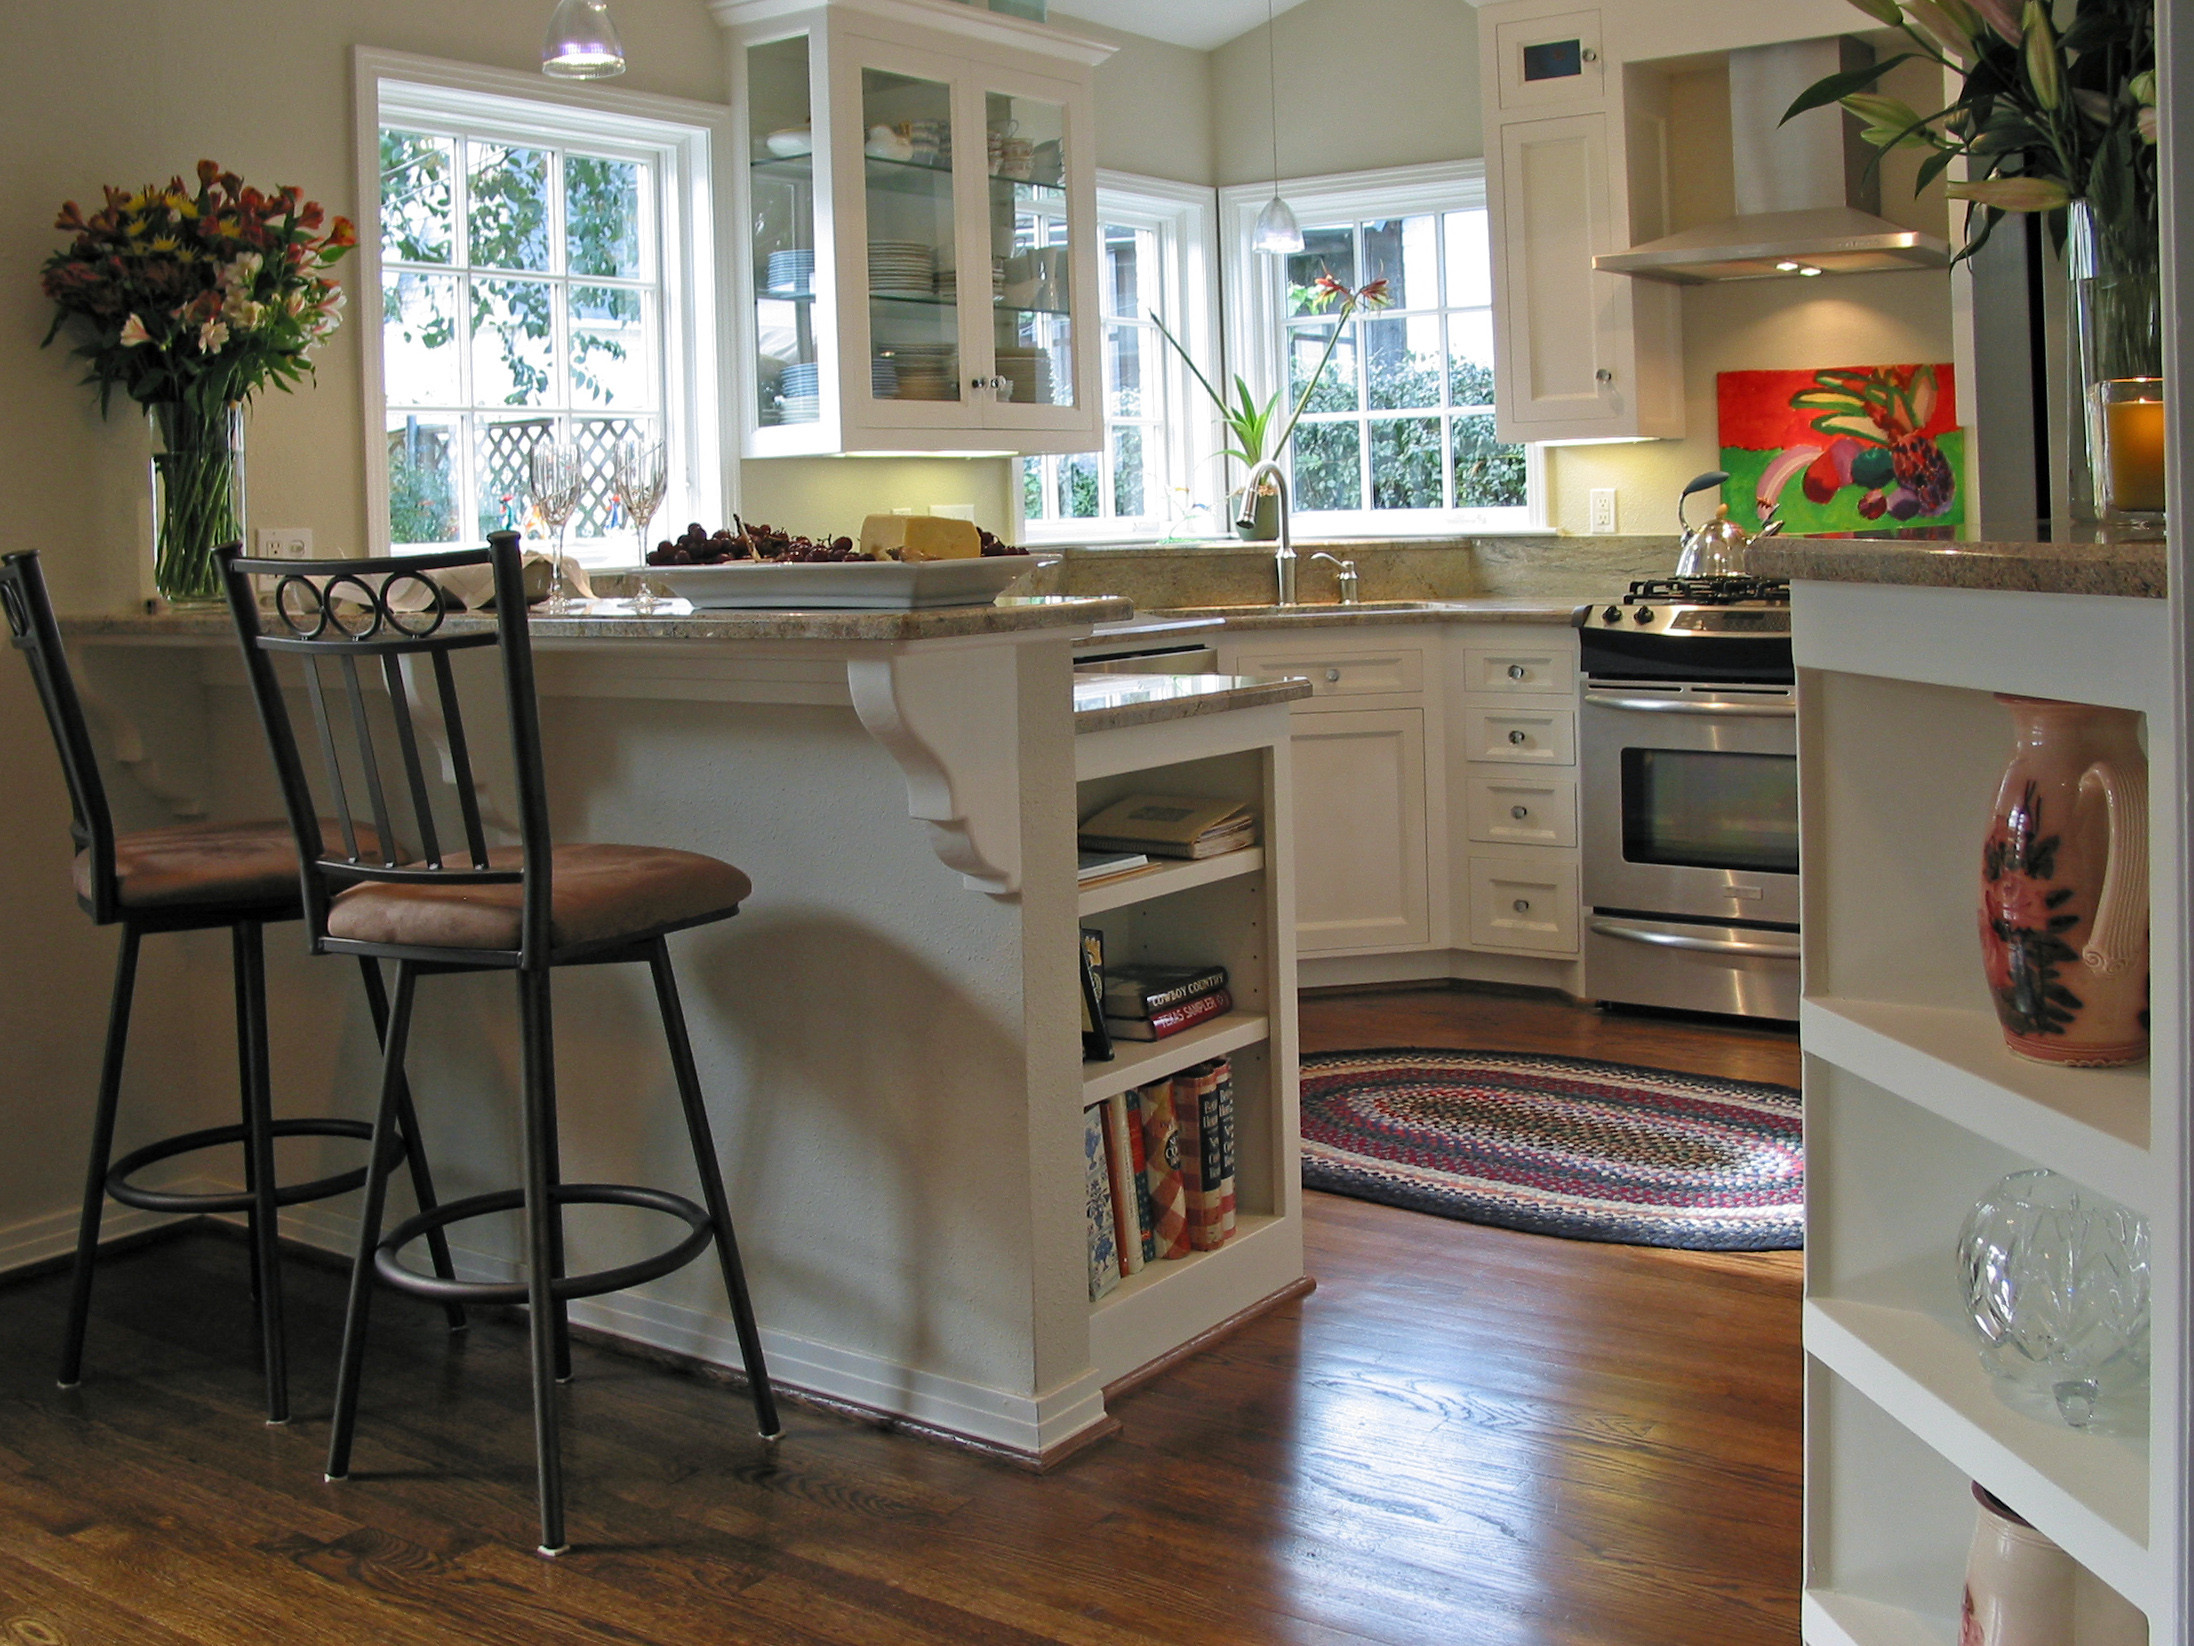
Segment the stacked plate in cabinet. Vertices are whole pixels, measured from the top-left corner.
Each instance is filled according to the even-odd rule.
[[[789,364],[783,371],[780,381],[783,420],[789,422],[813,421],[820,416],[819,367],[815,362]]]
[[[1049,354],[1043,349],[999,347],[996,351],[997,372],[1012,384],[1011,400],[1016,403],[1047,404],[1052,400],[1053,372]]]
[[[934,295],[936,248],[922,242],[872,241],[868,250],[868,269],[870,290],[873,295],[930,297]]]
[[[893,375],[894,393],[886,397],[878,387],[878,398],[940,401],[958,398],[957,374],[958,349],[954,344],[897,344],[877,351],[875,366],[889,365]]]
[[[816,256],[812,249],[779,250],[769,254],[766,266],[766,291],[772,295],[804,295],[811,292]]]
[[[935,276],[935,292],[941,302],[958,302],[958,275],[956,269],[947,268],[938,270]],[[1003,301],[1005,258],[993,259],[991,274],[991,299],[994,304]]]

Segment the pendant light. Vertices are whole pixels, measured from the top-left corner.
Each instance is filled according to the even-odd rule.
[[[602,79],[622,74],[626,67],[623,47],[604,0],[559,0],[549,24],[542,48],[542,73],[555,77],[573,79]]]
[[[1273,189],[1273,197],[1259,214],[1253,232],[1253,247],[1258,252],[1273,255],[1293,255],[1304,250],[1305,241],[1295,214],[1281,196],[1279,185],[1276,47],[1273,0],[1268,0],[1268,86],[1270,99]]]

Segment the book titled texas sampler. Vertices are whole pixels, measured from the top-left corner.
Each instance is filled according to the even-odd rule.
[[[1216,965],[1180,966],[1129,964],[1104,971],[1103,1011],[1106,1029],[1111,1037],[1139,1042],[1163,1039],[1232,1009],[1225,967]]]
[[[1127,850],[1155,856],[1193,859],[1214,856],[1255,844],[1256,814],[1245,803],[1207,798],[1133,794],[1098,812],[1079,826],[1079,843],[1081,850]]]
[[[1236,1230],[1235,1129],[1230,1063],[1218,1058],[1137,1090],[1119,1094],[1084,1111],[1091,1301],[1106,1295],[1122,1276],[1137,1273],[1153,1260],[1176,1259],[1222,1247]]]

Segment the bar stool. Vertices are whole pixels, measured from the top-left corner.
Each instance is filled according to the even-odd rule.
[[[287,1365],[277,1241],[279,1208],[330,1198],[358,1188],[367,1177],[365,1166],[288,1187],[276,1182],[272,1147],[277,1138],[307,1136],[371,1139],[365,1123],[329,1118],[272,1119],[263,956],[263,926],[301,917],[300,872],[295,839],[287,822],[192,824],[117,834],[36,551],[0,555],[0,591],[13,645],[25,655],[57,748],[72,806],[73,878],[79,903],[98,925],[120,925],[122,933],[107,1029],[59,1376],[63,1389],[79,1385],[101,1220],[106,1198],[149,1212],[187,1215],[244,1213],[250,1238],[252,1292],[258,1308],[269,1424],[288,1422]],[[110,1160],[141,942],[146,934],[224,928],[230,929],[242,1106],[241,1124],[182,1133]],[[246,1187],[243,1193],[175,1193],[142,1187],[132,1180],[147,1168],[189,1152],[243,1143]],[[421,1208],[437,1205],[407,1091],[395,1094],[401,1146]],[[360,964],[377,1033],[384,1028],[388,1006],[377,961]],[[451,1275],[446,1239],[431,1249],[439,1274]],[[453,1330],[466,1324],[460,1304],[449,1308]]]
[[[615,845],[552,845],[517,534],[494,532],[488,549],[421,555],[383,563],[262,561],[219,550],[225,585],[300,852],[307,858],[303,907],[313,951],[392,960],[397,968],[376,1134],[351,1280],[326,1478],[348,1476],[373,1283],[438,1300],[528,1305],[541,1553],[553,1557],[566,1549],[556,1386],[570,1377],[566,1305],[668,1275],[713,1247],[728,1295],[761,1435],[774,1440],[780,1429],[666,940],[669,933],[730,918],[752,889],[747,875],[717,859],[682,851]],[[521,1045],[523,1180],[521,1188],[468,1196],[381,1230],[416,986],[420,977],[487,970],[514,974]],[[649,966],[704,1203],[648,1187],[560,1181],[550,983],[556,967],[632,962]],[[516,788],[518,845],[487,845],[452,655],[475,647],[496,649]],[[406,1244],[467,1218],[523,1210],[527,1276],[521,1283],[457,1282],[416,1273],[398,1255]],[[561,1214],[569,1204],[638,1206],[683,1222],[684,1238],[655,1256],[589,1275],[566,1275]],[[410,701],[415,691],[438,726],[464,848],[445,854]],[[275,660],[296,657],[319,751],[322,789],[316,798]],[[450,619],[457,603],[433,574],[484,565],[492,569],[495,617]],[[264,618],[252,593],[252,575],[276,577],[273,618]],[[353,785],[371,810],[374,844],[351,822]],[[343,837],[340,853],[318,837],[324,799]],[[389,792],[409,804],[410,842],[399,844]],[[378,671],[387,706],[369,702],[362,676]],[[382,785],[383,767],[401,774],[401,787]]]

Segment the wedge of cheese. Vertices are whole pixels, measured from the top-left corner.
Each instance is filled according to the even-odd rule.
[[[863,553],[909,562],[980,557],[982,545],[978,529],[972,521],[938,516],[921,515],[869,514],[863,523],[860,544]]]

